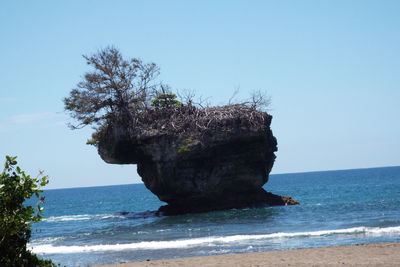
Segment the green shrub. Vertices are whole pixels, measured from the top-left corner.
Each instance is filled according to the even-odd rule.
[[[179,155],[180,154],[187,153],[191,151],[189,147],[187,146],[189,145],[181,145],[178,150]]]
[[[97,146],[99,142],[97,139],[93,138],[89,139],[88,139],[86,143],[88,145],[92,145]]]
[[[180,154],[187,153],[191,151],[190,147],[189,147],[194,141],[190,138],[186,138],[183,140],[183,144],[179,147],[178,152]]]
[[[40,205],[44,201],[44,197],[40,196],[41,191],[40,188],[48,183],[48,177],[43,175],[41,171],[37,178],[32,178],[17,166],[16,157],[6,156],[6,160],[3,172],[0,175],[0,266],[10,267],[29,266],[57,266],[49,260],[44,260],[39,258],[27,249],[27,244],[31,236],[31,223],[40,221],[42,218],[41,213],[43,209]],[[24,205],[24,201],[32,197],[35,197],[39,200],[35,207]]]
[[[156,109],[166,109],[174,107],[179,107],[183,104],[177,100],[176,99],[176,95],[171,93],[160,93],[162,94],[158,94],[152,101],[152,106]]]

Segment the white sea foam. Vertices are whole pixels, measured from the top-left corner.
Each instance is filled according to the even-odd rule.
[[[108,214],[91,215],[87,214],[83,214],[81,215],[73,215],[57,216],[53,216],[43,219],[43,221],[48,222],[57,222],[76,221],[82,221],[98,219],[102,219],[119,218],[126,218],[120,215]]]
[[[392,227],[380,228],[376,227],[372,228],[368,227],[359,227],[343,229],[305,232],[284,233],[286,232],[268,234],[252,235],[237,235],[221,237],[210,237],[189,239],[169,241],[155,241],[141,242],[122,244],[105,244],[97,245],[75,246],[54,246],[50,244],[34,246],[30,249],[35,253],[42,254],[58,254],[77,253],[99,251],[110,251],[133,250],[149,250],[183,248],[202,246],[217,246],[226,243],[257,240],[264,239],[290,238],[297,237],[324,236],[330,235],[351,234],[362,234],[368,236],[376,236],[392,234],[396,235],[400,235],[400,226]]]
[[[93,218],[91,217],[93,216],[85,214],[83,215],[75,215],[57,216],[52,216],[44,219],[43,221],[50,222],[70,221],[72,221],[89,220]]]

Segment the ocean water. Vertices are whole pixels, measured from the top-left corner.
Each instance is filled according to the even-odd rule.
[[[156,216],[154,211],[163,204],[141,184],[83,188],[48,190],[44,192],[46,199],[44,215],[47,219],[33,225],[33,234],[29,246],[35,253],[66,266],[82,266],[131,261],[137,261],[173,258],[300,248],[380,242],[400,241],[400,167],[381,168],[273,175],[265,186],[265,190],[278,194],[290,196],[302,203],[296,206],[268,207],[263,208],[232,210],[168,217]]]

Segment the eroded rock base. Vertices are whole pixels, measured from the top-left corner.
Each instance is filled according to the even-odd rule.
[[[161,215],[170,216],[192,213],[199,213],[212,211],[234,209],[249,208],[271,206],[298,205],[299,202],[290,197],[275,195],[262,189],[256,192],[249,192],[229,194],[225,194],[219,197],[215,196],[205,198],[199,197],[187,198],[174,203],[170,203],[167,205],[160,207],[158,211]]]

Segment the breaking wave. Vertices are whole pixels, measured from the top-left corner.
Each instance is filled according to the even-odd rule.
[[[180,248],[184,248],[202,246],[209,246],[207,247],[217,246],[225,243],[250,241],[254,240],[267,239],[292,238],[297,237],[312,237],[336,235],[343,235],[360,234],[368,236],[395,235],[400,234],[400,226],[395,227],[388,227],[384,228],[374,227],[359,227],[343,229],[305,232],[284,233],[286,232],[268,234],[254,235],[236,235],[221,237],[211,237],[165,241],[154,241],[140,242],[121,244],[106,244],[77,246],[54,246],[49,244],[34,246],[31,248],[32,252],[40,254],[61,254],[76,253],[100,251],[142,250],[173,249]]]

